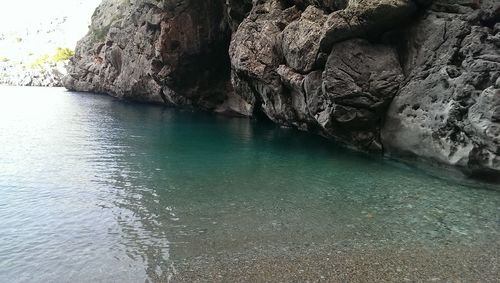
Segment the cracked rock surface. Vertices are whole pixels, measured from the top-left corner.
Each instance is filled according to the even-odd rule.
[[[89,33],[79,42],[67,76],[63,82],[68,89],[104,93],[120,98],[207,110],[232,115],[251,117],[264,115],[275,123],[319,134],[360,150],[382,152],[389,155],[426,159],[457,166],[476,176],[500,178],[500,3],[494,0],[198,0],[104,0],[94,14]]]
[[[498,175],[500,168],[500,122],[496,115],[500,108],[500,89],[498,83],[500,72],[500,23],[489,27],[481,18],[482,13],[463,14],[430,12],[408,31],[406,51],[408,55],[404,63],[408,72],[406,79],[387,112],[387,119],[382,130],[382,142],[387,152],[397,155],[410,155],[428,158],[452,165],[458,165],[478,174]],[[467,11],[473,8],[463,8]]]

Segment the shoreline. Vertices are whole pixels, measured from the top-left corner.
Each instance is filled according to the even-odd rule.
[[[7,63],[0,63],[0,86],[17,86],[22,87],[26,86],[41,87],[63,87],[62,83],[62,79],[67,73],[66,69],[67,61],[63,62],[43,64],[37,67],[30,68],[23,66],[19,66]]]
[[[361,150],[348,146],[326,137],[312,133],[301,131],[294,128],[290,128],[301,134],[313,135],[322,138],[331,143],[335,146],[351,150],[354,152],[365,155],[368,158],[374,158],[386,161],[386,162],[393,163],[397,166],[410,167],[432,177],[460,184],[465,184],[469,186],[477,186],[477,182],[482,185],[489,187],[489,185],[496,185],[500,184],[500,175],[491,175],[484,178],[480,175],[476,176],[462,167],[441,163],[429,158],[405,156],[398,156],[387,154],[380,154]],[[124,98],[118,98],[105,93],[101,93],[69,90],[63,86],[34,86],[8,85],[0,83],[0,87],[21,88],[21,87],[50,89],[53,88],[63,90],[68,93],[79,93],[91,95],[98,95],[107,96],[111,99],[115,99],[119,102],[124,102],[143,105],[161,106],[179,110],[192,110],[196,112],[202,112],[211,115],[215,115],[227,118],[250,119],[256,119],[253,117],[247,117],[228,115],[221,113],[206,111],[199,109],[191,109],[183,107],[173,107],[160,103],[155,103],[144,101],[140,101]]]
[[[500,276],[500,259],[496,251],[500,250],[500,242],[464,246],[448,245],[436,247],[426,245],[404,246],[394,246],[383,248],[373,248],[368,246],[364,248],[352,249],[346,248],[338,250],[323,248],[316,250],[300,250],[289,253],[274,255],[267,253],[261,255],[249,254],[218,255],[214,257],[203,257],[182,261],[176,268],[176,274],[171,274],[175,282],[204,282],[208,281],[225,282],[400,282],[496,282]],[[165,278],[157,278],[161,283]]]

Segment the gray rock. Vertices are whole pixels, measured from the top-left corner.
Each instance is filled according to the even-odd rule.
[[[52,87],[62,87],[61,80],[66,74],[65,64],[68,62],[61,61],[63,62],[51,63],[47,63],[34,67],[27,67],[16,63],[4,62],[0,62],[0,85],[23,86]]]
[[[224,1],[158,1],[148,0],[126,1],[104,0],[94,14],[89,34],[79,42],[76,54],[69,67],[69,76],[65,78],[64,84],[68,89],[108,93],[116,97],[144,101],[213,109],[225,98],[229,75],[222,74],[229,63],[226,53],[221,47],[225,45],[228,36],[224,19]]]
[[[409,0],[350,0],[346,9],[334,12],[329,15],[324,25],[323,32],[320,43],[322,50],[328,51],[335,42],[339,42],[350,38],[359,37],[367,37],[379,35],[391,28],[396,28],[413,18],[412,16],[418,11],[417,6],[413,1]]]
[[[320,134],[357,149],[383,151],[390,155],[419,157],[459,166],[476,175],[499,175],[499,132],[500,108],[498,100],[500,64],[500,2],[493,0],[269,0],[165,0],[140,0],[130,1],[104,0],[94,15],[90,33],[79,42],[64,83],[68,89],[107,93],[117,97],[181,107],[192,107],[230,115],[254,117],[261,114],[278,124]]]
[[[392,98],[397,92],[404,77],[399,63],[397,54],[395,49],[387,46],[370,44],[368,41],[355,39],[335,44],[328,59],[323,75],[324,111],[315,115],[323,117],[321,123],[332,136],[341,137],[349,143],[362,148],[370,148],[373,142],[379,144],[379,130],[384,112]]]
[[[344,9],[347,7],[349,0],[294,0],[293,2],[299,7],[304,9],[309,6],[313,5],[322,9],[328,12]]]
[[[299,20],[293,22],[284,29],[282,39],[282,49],[287,65],[299,72],[304,73],[311,72],[316,63],[316,58],[318,54],[320,45],[320,41],[322,34],[322,27],[326,19],[323,11],[310,5],[302,14]]]
[[[500,125],[495,115],[499,103],[497,81],[500,74],[500,61],[499,40],[489,27],[473,26],[452,14],[437,14],[431,13],[410,31],[406,68],[409,74],[405,84],[394,100],[387,114],[386,121],[382,134],[383,143],[388,153],[393,155],[414,156],[423,157],[436,160],[442,163],[464,167],[472,173],[500,171],[498,159],[500,141],[497,130]]]
[[[286,9],[279,1],[270,1],[254,6],[249,17],[242,22],[232,38],[229,50],[233,72],[233,84],[238,87],[245,85],[234,93],[245,98],[249,98],[248,102],[253,104],[254,111],[262,111],[272,120],[278,123],[290,126],[295,119],[294,111],[291,106],[291,97],[285,93],[278,74],[277,69],[284,59],[281,51],[282,31],[289,23],[300,16],[300,12],[294,7]]]

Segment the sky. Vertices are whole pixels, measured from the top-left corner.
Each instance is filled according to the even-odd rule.
[[[66,47],[74,49],[77,41],[86,34],[90,21],[91,16],[101,0],[0,0],[0,36],[4,34],[4,39],[0,38],[0,56],[11,58],[19,58],[26,57],[28,53],[34,56],[51,52],[57,47]],[[18,38],[22,39],[20,42]]]

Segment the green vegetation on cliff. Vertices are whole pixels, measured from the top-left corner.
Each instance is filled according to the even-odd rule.
[[[68,60],[73,56],[74,56],[75,52],[72,50],[68,48],[63,48],[59,47],[56,49],[56,53],[52,56],[52,61],[55,62],[63,61]]]
[[[49,62],[49,56],[48,54],[44,54],[38,58],[29,65],[29,67],[34,69],[35,68],[40,68],[45,64]]]
[[[68,48],[64,48],[58,47],[55,52],[53,56],[49,56],[48,54],[44,54],[39,57],[28,66],[33,69],[37,68],[41,68],[44,64],[55,63],[68,60],[75,54],[74,51]]]

